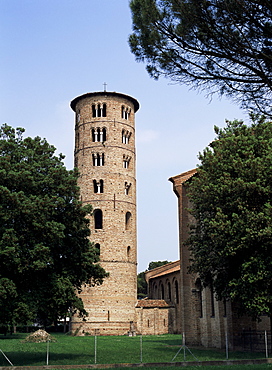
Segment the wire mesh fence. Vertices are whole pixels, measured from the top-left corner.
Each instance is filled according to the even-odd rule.
[[[244,331],[235,336],[234,336],[233,340],[234,348],[246,352],[255,352],[272,353],[271,340],[271,332],[265,331],[254,331],[250,330],[248,331]]]
[[[130,337],[126,336],[95,336],[75,337],[62,334],[55,334],[57,342],[37,343],[23,343],[24,334],[17,334],[12,336],[6,337],[0,335],[0,366],[33,366],[56,365],[112,364],[125,363],[155,363],[191,361],[226,360],[226,348],[217,349],[215,348],[210,349],[190,346],[184,344],[181,335],[175,334]],[[272,353],[271,348],[271,333],[259,332],[244,332],[234,338],[235,344],[234,350],[232,349],[228,351],[228,359],[258,359],[267,357]]]

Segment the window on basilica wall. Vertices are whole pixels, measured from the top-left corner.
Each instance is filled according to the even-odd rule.
[[[168,300],[171,301],[172,300],[171,293],[171,286],[170,282],[167,283],[167,287],[168,293],[167,291],[168,295]]]
[[[162,284],[161,282],[159,287],[160,293],[160,299],[165,299],[164,288],[163,282]]]
[[[176,279],[174,284],[175,286],[175,301],[178,305],[179,303],[179,289],[177,280]]]

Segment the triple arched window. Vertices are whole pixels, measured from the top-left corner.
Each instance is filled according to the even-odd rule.
[[[94,118],[97,117],[106,117],[106,104],[104,103],[96,103],[98,104],[93,104],[92,107],[92,115]]]
[[[98,128],[92,128],[91,132],[92,136],[92,141],[95,142],[105,142],[106,140],[106,128],[102,128],[96,127]]]

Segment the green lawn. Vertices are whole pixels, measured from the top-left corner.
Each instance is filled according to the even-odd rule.
[[[76,337],[60,334],[52,334],[57,338],[57,343],[50,343],[49,348],[49,365],[82,365],[95,363],[95,338],[90,336],[80,337]],[[96,360],[96,364],[123,363],[141,363],[141,337],[115,336],[108,337],[98,336],[96,344],[97,345]],[[14,366],[23,366],[46,365],[47,353],[47,343],[22,343],[22,339],[24,339],[27,334],[17,334],[7,337],[0,335],[0,348],[5,354]],[[160,335],[158,336],[143,336],[142,341],[142,362],[146,363],[167,362],[171,362],[173,358],[180,348],[181,344],[181,335]],[[209,360],[225,360],[225,352],[217,349],[210,350],[189,348],[197,359],[202,361]],[[229,359],[263,358],[264,354],[234,352],[229,354]],[[7,366],[9,363],[0,352],[0,366]],[[272,369],[272,365],[254,365],[257,370],[268,369]],[[175,359],[175,362],[180,362],[184,360],[184,354],[183,349]],[[186,361],[193,361],[196,359],[186,350]],[[205,370],[211,368],[214,370],[223,368],[214,366],[212,367],[205,367]],[[243,369],[253,369],[254,367],[247,366],[243,366]],[[231,370],[236,370],[242,367],[232,366]],[[186,367],[186,369],[195,369],[198,367]]]

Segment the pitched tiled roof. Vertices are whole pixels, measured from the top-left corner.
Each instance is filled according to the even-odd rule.
[[[157,277],[170,274],[176,272],[180,270],[180,262],[178,259],[177,261],[171,262],[153,269],[145,272],[145,277],[147,282],[151,279]]]
[[[190,170],[175,176],[169,178],[169,182],[170,181],[175,184],[183,184],[185,182],[197,173],[197,169],[193,169],[191,170]]]

